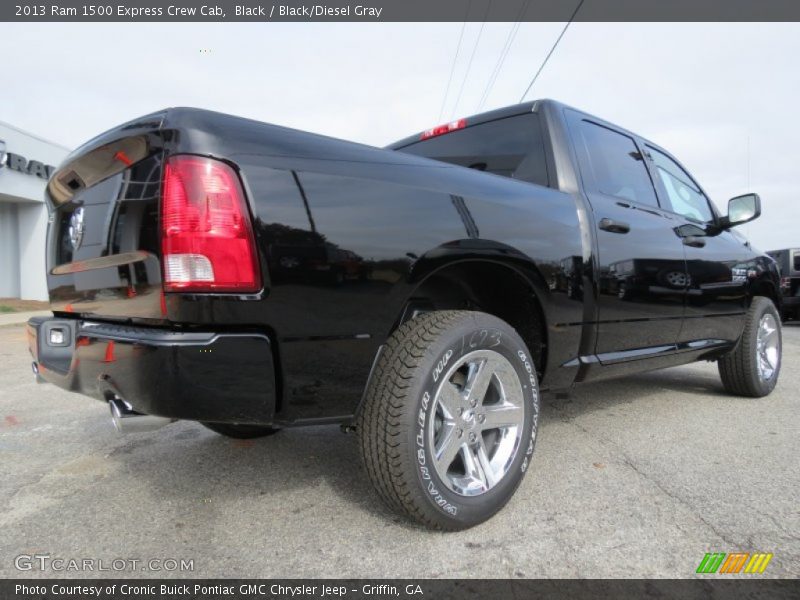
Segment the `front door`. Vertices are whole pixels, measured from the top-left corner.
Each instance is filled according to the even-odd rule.
[[[747,280],[756,272],[755,253],[743,240],[730,231],[718,232],[713,226],[716,219],[712,206],[701,188],[683,167],[663,151],[648,144],[646,150],[663,205],[670,209],[679,223],[678,231],[685,246],[688,274],[685,322],[677,340],[682,343],[712,340],[736,341],[740,335],[743,321],[742,316],[747,311]]]

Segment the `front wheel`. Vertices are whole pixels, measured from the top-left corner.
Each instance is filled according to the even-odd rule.
[[[484,313],[463,311],[439,311],[424,314],[401,325],[387,341],[375,366],[357,422],[362,456],[367,472],[378,493],[388,506],[431,528],[447,530],[465,529],[487,520],[506,504],[521,482],[533,454],[538,422],[539,396],[535,369],[528,349],[514,329],[500,319]]]
[[[782,349],[781,322],[779,314],[772,301],[765,297],[754,297],[747,314],[744,330],[736,347],[733,351],[719,359],[718,366],[723,385],[726,391],[737,396],[762,397],[771,393],[775,386],[780,372]]]

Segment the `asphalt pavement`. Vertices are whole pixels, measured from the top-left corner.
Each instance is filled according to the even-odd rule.
[[[373,494],[359,461],[355,437],[334,427],[295,428],[257,441],[228,440],[192,422],[181,422],[144,434],[117,435],[103,403],[33,382],[23,325],[0,325],[0,577],[500,577],[692,577],[705,552],[768,552],[774,555],[763,575],[746,577],[800,577],[800,371],[800,326],[784,328],[784,357],[780,382],[767,399],[734,398],[723,393],[715,364],[701,363],[578,388],[567,398],[545,397],[539,439],[532,466],[512,502],[490,522],[461,533],[439,533],[422,530],[387,511]]]

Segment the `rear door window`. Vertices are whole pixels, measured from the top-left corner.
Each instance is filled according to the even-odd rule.
[[[627,135],[583,119],[579,126],[580,142],[577,146],[579,163],[584,179],[584,184],[596,192],[637,203],[658,206],[656,194],[641,153],[633,139]]]
[[[474,125],[404,147],[400,151],[466,167],[482,170],[499,175],[548,186],[548,178],[544,145],[539,117],[536,113],[528,113]]]

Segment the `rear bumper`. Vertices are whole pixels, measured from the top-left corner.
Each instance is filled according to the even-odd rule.
[[[181,332],[164,329],[143,328],[97,322],[39,317],[28,321],[28,343],[39,377],[62,388],[106,401],[116,396],[126,401],[137,412],[177,419],[237,423],[272,424],[275,412],[276,387],[272,347],[268,337],[258,333]],[[50,335],[54,329],[62,331],[63,343],[58,343],[59,334]]]

